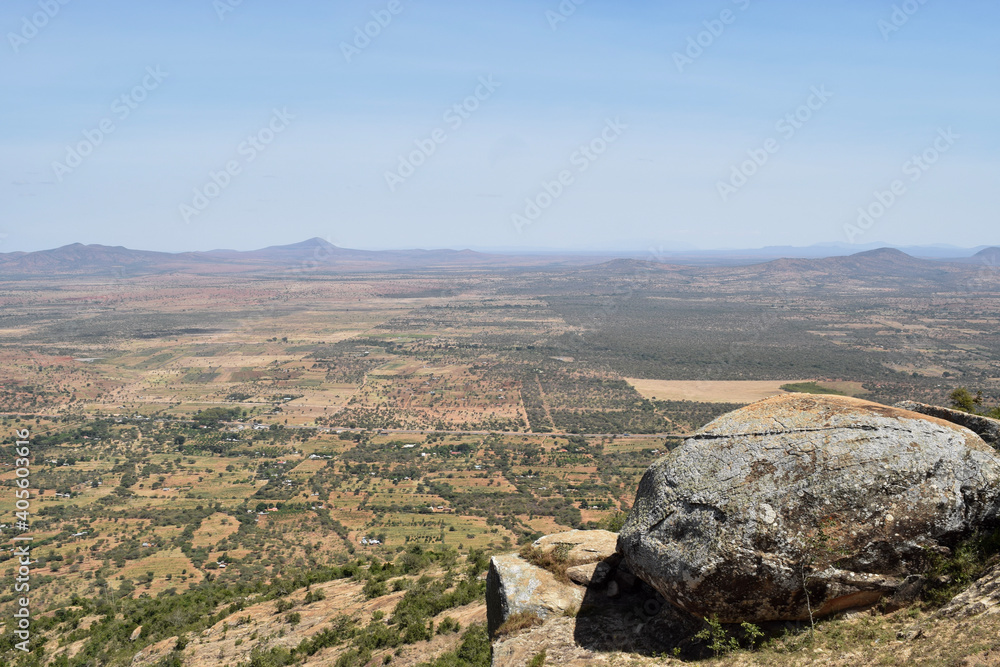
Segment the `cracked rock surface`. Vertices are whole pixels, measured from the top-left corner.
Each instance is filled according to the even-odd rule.
[[[847,397],[787,394],[761,401],[716,419],[649,468],[640,484],[633,509],[619,537],[619,548],[630,568],[675,605],[698,616],[717,616],[721,622],[801,620],[871,603],[899,588],[909,575],[923,571],[930,551],[941,552],[978,528],[996,525],[1000,508],[1000,458],[978,435],[956,424],[930,416]]]
[[[986,613],[991,614],[1000,613],[1000,566],[996,566],[988,572],[967,589],[952,599],[938,614],[945,616],[963,617]]]
[[[895,404],[895,407],[935,417],[964,426],[976,433],[987,443],[995,448],[1000,447],[1000,420],[964,412],[958,410],[911,401],[903,401]]]

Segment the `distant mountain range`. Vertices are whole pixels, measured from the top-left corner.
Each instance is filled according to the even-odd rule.
[[[249,251],[221,250],[176,253],[136,250],[115,246],[73,244],[45,251],[0,253],[0,280],[52,276],[131,276],[187,273],[205,275],[248,274],[295,275],[313,273],[355,273],[359,272],[504,270],[585,267],[615,273],[642,270],[694,269],[694,265],[715,265],[717,272],[732,272],[734,276],[759,276],[795,273],[844,277],[887,276],[918,276],[930,279],[990,267],[1000,271],[1000,247],[984,247],[974,254],[957,248],[937,248],[944,258],[915,257],[899,249],[880,248],[852,254],[824,255],[816,249],[768,248],[752,251],[698,253],[698,261],[690,261],[692,254],[648,254],[641,258],[585,253],[486,253],[467,250],[391,250],[375,251],[340,248],[318,237],[298,243]],[[784,254],[773,260],[776,250],[789,250]]]
[[[770,260],[787,258],[818,259],[851,255],[886,248],[898,250],[917,258],[943,260],[961,260],[970,258],[988,247],[963,248],[949,245],[907,246],[889,246],[882,244],[857,244],[826,243],[807,246],[770,246],[748,249],[694,250],[680,249],[676,250],[650,249],[646,258],[676,264],[711,266],[756,264]]]
[[[136,250],[115,246],[73,244],[50,250],[0,254],[0,278],[36,277],[50,275],[109,275],[130,276],[181,273],[205,274],[278,273],[296,274],[311,272],[388,272],[392,271],[498,269],[526,266],[569,265],[594,262],[594,257],[552,256],[520,257],[480,253],[469,250],[403,250],[371,251],[340,248],[319,237],[295,244],[269,247],[250,251],[221,250],[176,253]]]
[[[1000,248],[990,247],[964,258],[941,260],[914,257],[897,249],[883,248],[848,255],[817,258],[783,258],[760,262],[709,266],[631,259],[617,259],[597,265],[581,268],[579,272],[615,276],[626,279],[643,277],[653,273],[668,274],[681,284],[705,280],[725,282],[743,282],[748,285],[776,287],[793,284],[802,287],[860,286],[877,287],[938,286],[944,289],[968,288],[995,289],[1000,285]]]

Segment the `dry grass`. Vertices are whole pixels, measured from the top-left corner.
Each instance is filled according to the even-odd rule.
[[[551,572],[560,583],[567,584],[571,583],[566,571],[571,564],[566,555],[572,545],[560,545],[546,552],[531,545],[527,545],[521,550],[519,555],[528,562],[536,566]]]
[[[817,625],[814,636],[807,631],[773,639],[757,651],[741,651],[702,663],[708,665],[727,665],[776,667],[820,664],[842,667],[889,665],[905,666],[912,665],[956,666],[963,665],[1000,665],[1000,618],[996,615],[983,615],[961,620],[939,619],[913,608],[888,615],[863,615],[826,621]],[[915,636],[918,627],[922,632]]]
[[[529,612],[520,612],[510,615],[507,620],[497,629],[493,639],[496,641],[502,638],[512,636],[518,633],[542,624],[543,620],[533,613]]]
[[[210,546],[216,544],[221,540],[230,536],[238,531],[240,525],[238,520],[224,513],[216,513],[205,519],[196,531],[192,543],[194,547]]]

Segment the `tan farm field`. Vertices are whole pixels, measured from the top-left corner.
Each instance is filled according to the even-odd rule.
[[[634,378],[625,378],[628,383],[645,398],[661,400],[683,400],[712,403],[751,403],[771,396],[787,393],[779,387],[794,381],[785,380],[773,381],[689,381],[640,379]],[[810,380],[802,380],[797,382],[807,382]]]

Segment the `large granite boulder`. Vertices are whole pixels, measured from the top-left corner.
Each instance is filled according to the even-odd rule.
[[[943,551],[978,528],[996,523],[1000,506],[1000,458],[979,436],[961,426],[925,415],[850,398],[791,394],[769,398],[718,418],[648,469],[640,484],[634,507],[620,535],[619,546],[629,567],[676,606],[699,616],[715,616],[722,622],[800,620],[874,602],[904,586],[908,576],[925,569],[930,551]]]

